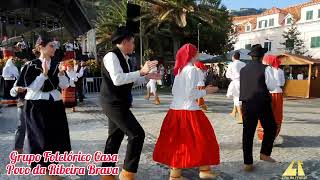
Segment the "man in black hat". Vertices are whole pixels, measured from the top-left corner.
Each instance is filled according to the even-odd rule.
[[[271,105],[271,96],[269,92],[276,88],[276,82],[273,76],[271,67],[262,64],[264,54],[268,51],[266,48],[262,48],[261,44],[257,44],[253,46],[249,54],[252,58],[252,62],[248,63],[245,67],[241,69],[240,74],[240,101],[242,101],[243,121],[243,145],[244,167],[245,171],[253,171],[253,158],[252,154],[253,142],[255,132],[258,120],[259,118],[261,123],[264,130],[264,136],[260,153],[260,159],[266,161],[273,162],[277,162],[270,157],[271,154],[276,133],[276,125]]]
[[[107,138],[104,154],[117,154],[125,134],[128,136],[128,144],[123,169],[120,175],[120,179],[133,180],[137,171],[145,136],[145,132],[130,110],[131,103],[130,96],[132,87],[134,83],[142,84],[146,82],[146,79],[160,79],[160,75],[156,73],[149,73],[150,70],[155,67],[159,63],[156,61],[147,61],[141,69],[141,70],[130,72],[128,60],[134,49],[134,34],[125,27],[120,27],[112,34],[112,43],[116,45],[114,49],[108,52],[103,59],[102,74],[103,78],[101,90],[103,111],[108,118],[109,128],[109,137]],[[108,163],[102,163],[102,167],[110,167],[115,166],[115,163]],[[112,180],[116,178],[113,176],[102,176],[102,179],[109,180]]]

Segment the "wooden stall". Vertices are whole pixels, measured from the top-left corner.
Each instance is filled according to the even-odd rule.
[[[294,97],[298,97],[307,98],[316,97],[320,98],[320,59],[313,59],[308,57],[296,55],[288,54],[280,54],[279,57],[281,61],[281,65],[285,72],[286,79],[286,83],[284,88],[284,92],[285,96]]]

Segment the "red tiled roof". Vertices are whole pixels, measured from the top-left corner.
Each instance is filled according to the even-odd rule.
[[[274,14],[281,14],[286,15],[291,14],[295,20],[296,21],[300,20],[301,16],[301,9],[305,7],[311,6],[320,3],[320,0],[311,0],[311,1],[304,3],[299,4],[292,6],[287,7],[282,9],[274,7],[265,11],[262,13],[257,15],[243,16],[237,16],[232,18],[232,19],[234,23],[238,23],[242,24],[237,26],[243,26],[247,23],[249,22],[254,26],[251,28],[255,28],[257,23],[256,21],[257,17],[259,17]],[[244,32],[244,27],[240,28],[237,29],[239,29],[243,30],[238,32]],[[282,24],[281,21],[280,24]]]
[[[265,11],[261,14],[257,15],[257,16],[261,17],[259,16],[264,16],[274,14],[279,14],[277,13],[283,14],[287,14],[287,12],[281,9],[274,7]]]

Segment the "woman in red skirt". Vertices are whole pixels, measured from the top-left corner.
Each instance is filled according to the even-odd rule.
[[[66,76],[69,80],[69,87],[65,89],[62,90],[62,95],[64,104],[66,108],[72,108],[72,111],[75,112],[75,107],[77,106],[76,87],[75,83],[78,81],[79,73],[77,73],[74,69],[74,64],[72,59],[65,62],[66,69],[65,74]]]
[[[266,55],[263,60],[264,64],[272,66],[273,73],[274,77],[277,82],[277,88],[273,91],[270,92],[272,96],[272,107],[277,126],[276,137],[278,136],[280,132],[283,119],[283,91],[282,89],[285,83],[285,79],[283,70],[281,69],[280,68],[281,62],[277,56],[270,55]],[[264,133],[263,134],[263,129],[259,121],[257,130],[259,142],[262,142]],[[277,138],[276,141],[276,144],[278,140],[279,142],[279,138]]]
[[[197,86],[199,82],[199,76],[196,67],[192,64],[196,61],[197,55],[197,48],[191,44],[185,44],[177,53],[176,58],[176,62],[174,70],[175,78],[172,90],[173,98],[170,108],[163,122],[159,138],[158,138],[153,155],[153,159],[157,162],[167,165],[171,167],[170,178],[172,180],[182,179],[181,174],[181,169],[186,168],[200,167],[199,178],[215,178],[218,174],[211,172],[211,165],[218,165],[220,162],[219,147],[214,130],[210,122],[204,113],[200,108],[196,100],[206,95],[206,89],[198,90]]]
[[[205,72],[207,71],[207,67],[204,65],[205,64],[199,61],[196,61],[194,64],[197,69],[197,70],[199,74],[199,82],[197,86],[198,89],[201,90],[205,89],[205,85],[204,81],[205,77]],[[205,103],[205,101],[203,97],[202,97],[197,100],[198,104],[202,110],[206,112],[208,108],[208,107]]]

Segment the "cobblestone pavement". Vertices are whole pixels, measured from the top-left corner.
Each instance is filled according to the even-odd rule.
[[[250,173],[246,173],[242,171],[242,167],[243,163],[242,158],[241,140],[242,136],[242,126],[236,123],[236,121],[228,115],[232,107],[232,101],[225,98],[224,94],[216,94],[205,97],[210,110],[206,113],[214,127],[216,135],[220,144],[221,154],[221,164],[212,168],[221,174],[217,179],[229,180],[233,179],[250,180],[258,180],[281,179],[282,174],[293,160],[296,161],[301,160],[303,163],[303,167],[307,180],[320,179],[320,99],[289,99],[285,101],[284,118],[283,128],[280,134],[282,142],[274,147],[272,156],[281,162],[275,164],[264,162],[258,160],[259,155],[260,145],[255,138],[254,149],[253,148],[255,171]],[[157,106],[153,105],[152,101],[146,101],[141,94],[136,94],[134,98],[134,104],[132,110],[146,132],[146,137],[137,177],[138,180],[163,180],[168,179],[168,167],[155,163],[152,159],[153,148],[159,133],[162,122],[169,107],[171,96],[167,95],[161,95],[161,105]],[[85,153],[93,153],[96,151],[103,151],[106,138],[108,134],[106,117],[102,114],[99,105],[99,97],[96,95],[90,95],[84,104],[80,105],[75,113],[68,111],[68,117],[72,147],[73,151],[81,151]],[[8,155],[13,148],[14,130],[16,124],[15,120],[10,121],[6,120],[5,125],[0,128],[0,179],[39,179],[39,177],[25,176],[6,176],[6,166],[9,161]],[[183,171],[183,175],[186,179],[191,180],[200,179],[197,177],[198,169],[189,169]],[[99,180],[99,176],[87,176],[67,176],[61,177],[64,179]],[[126,140],[124,140],[120,150],[120,160],[119,165],[121,168],[126,147]],[[5,110],[8,112],[15,112],[14,106]],[[86,166],[83,164],[77,163],[76,166]],[[28,147],[24,150],[28,153]],[[17,166],[24,166],[21,163]]]

